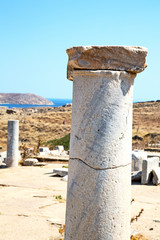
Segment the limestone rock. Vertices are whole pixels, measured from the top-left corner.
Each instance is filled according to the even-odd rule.
[[[84,47],[80,46],[78,47],[74,47],[66,50],[69,57],[67,72],[67,78],[70,80],[74,79],[73,78],[72,74],[73,70],[83,69],[84,70],[108,70],[127,71],[133,73],[138,73],[143,71],[147,66],[146,61],[146,57],[148,52],[147,48],[142,47],[122,46],[86,46]]]
[[[132,171],[142,171],[142,164],[143,160],[146,160],[147,158],[147,152],[143,151],[134,150],[133,152],[132,150]]]
[[[32,166],[36,164],[37,162],[38,164],[38,160],[36,159],[26,159],[23,163],[24,166]]]
[[[146,159],[148,160],[143,160],[142,168],[142,172],[141,183],[143,184],[147,184],[151,182],[152,182],[152,170],[154,170],[158,168],[159,168],[159,157],[154,157],[150,158]]]

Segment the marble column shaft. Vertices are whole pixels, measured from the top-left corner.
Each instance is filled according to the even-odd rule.
[[[8,123],[8,129],[7,146],[7,159],[6,163],[7,167],[16,167],[18,166],[19,152],[18,154],[19,138],[19,121],[17,120],[9,120]]]
[[[92,70],[82,69],[80,65],[78,69],[79,59],[75,68],[73,62],[76,58],[76,54],[74,53],[72,64],[68,63],[69,79],[73,79],[73,95],[72,114],[71,133],[70,150],[69,171],[66,214],[66,223],[65,240],[122,240],[130,240],[130,212],[131,190],[131,178],[132,116],[133,86],[136,75],[135,71],[112,70],[96,69]],[[94,58],[87,61],[85,56],[85,61],[94,67]],[[95,55],[99,53],[98,49]],[[84,63],[84,59],[80,60]]]

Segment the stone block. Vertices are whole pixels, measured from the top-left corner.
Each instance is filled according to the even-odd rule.
[[[68,65],[67,70],[68,79],[71,80],[73,79],[73,70],[80,70],[78,69],[85,70],[108,70],[125,71],[133,73],[138,73],[143,71],[147,66],[146,61],[146,57],[148,52],[147,48],[142,47],[120,46],[81,46],[77,47],[74,47],[66,50],[69,57]]]
[[[132,171],[142,171],[142,166],[143,160],[147,160],[147,153],[144,151],[132,151]]]
[[[58,169],[53,169],[53,173],[54,173],[60,176],[60,177],[64,177],[64,176],[68,175],[68,169],[64,168],[56,168]]]
[[[38,164],[38,160],[36,159],[26,159],[23,163],[24,166],[32,166],[36,164],[37,162]]]
[[[153,180],[151,179],[153,175],[152,174],[152,170],[157,169],[159,166],[159,158],[157,157],[153,157],[151,158],[146,159],[148,160],[143,160],[142,169],[142,174],[141,183],[143,184],[147,184]]]

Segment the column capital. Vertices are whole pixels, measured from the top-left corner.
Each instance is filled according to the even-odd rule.
[[[67,71],[67,77],[69,80],[73,80],[73,71],[78,70],[106,70],[125,71],[133,73],[139,73],[143,71],[147,66],[146,62],[146,58],[148,51],[148,49],[144,47],[132,46],[81,46],[77,47],[74,47],[67,49],[67,53],[69,58],[68,62]]]

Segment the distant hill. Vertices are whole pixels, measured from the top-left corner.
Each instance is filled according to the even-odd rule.
[[[42,97],[35,94],[31,94],[29,93],[25,94],[21,93],[0,93],[0,104],[26,104],[33,105],[31,104],[36,105],[52,105],[54,104],[50,101]]]

